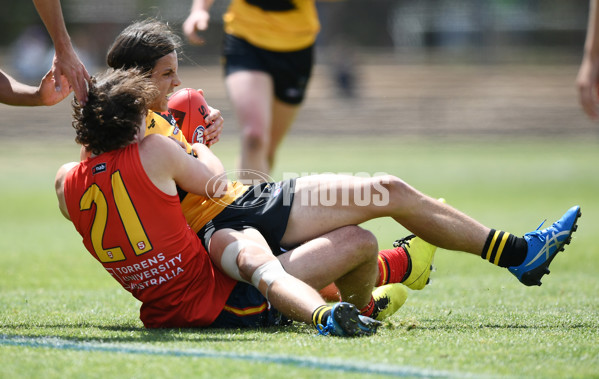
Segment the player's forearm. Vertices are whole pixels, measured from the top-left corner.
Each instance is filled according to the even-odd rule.
[[[210,176],[218,176],[224,174],[224,167],[222,163],[218,157],[206,146],[203,144],[197,143],[192,145],[192,149],[195,153],[197,155],[197,159],[205,166],[206,172]]]
[[[593,57],[599,57],[599,9],[597,0],[590,0],[589,9],[589,16],[586,39],[585,42],[585,53]]]
[[[42,105],[38,87],[35,87],[18,82],[7,74],[0,70],[0,102],[8,105],[33,106]]]
[[[228,181],[223,164],[220,160],[209,148],[202,144],[196,143],[192,147],[203,167],[202,171],[202,175],[198,176],[200,182],[204,183],[204,190],[206,191],[206,195],[216,197],[222,196],[227,191],[221,191],[228,186]]]
[[[65,25],[60,2],[59,0],[33,0],[35,6],[54,44],[56,50],[58,54],[67,49],[72,49],[72,45]]]

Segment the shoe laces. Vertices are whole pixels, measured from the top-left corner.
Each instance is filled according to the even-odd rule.
[[[546,219],[541,222],[541,223],[534,231],[527,233],[527,235],[538,234],[540,229],[544,224],[544,223],[548,220]]]
[[[546,218],[545,220],[543,220],[539,226],[538,226],[536,230],[539,230],[547,220]]]
[[[416,237],[415,236],[414,233],[403,238],[397,240],[393,243],[393,247],[402,247],[410,243],[409,242],[409,241]]]
[[[318,335],[323,335],[325,336],[330,334],[330,329],[328,325],[326,326],[321,325],[323,324],[318,324],[317,323],[316,328],[318,332]]]

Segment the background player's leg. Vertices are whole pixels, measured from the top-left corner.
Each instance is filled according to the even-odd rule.
[[[267,157],[268,161],[269,169],[273,168],[278,148],[295,120],[300,109],[300,105],[294,105],[281,101],[274,97],[272,112],[272,122],[270,130],[270,139],[268,147],[268,153]]]
[[[238,71],[227,76],[225,84],[241,129],[241,155],[238,169],[249,171],[241,172],[240,179],[251,179],[264,180],[264,175],[270,171],[268,160],[271,133],[273,92],[273,85],[272,78],[266,73],[259,71]]]

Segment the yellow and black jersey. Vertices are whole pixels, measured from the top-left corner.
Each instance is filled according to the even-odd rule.
[[[146,119],[146,127],[145,136],[152,134],[158,134],[173,138],[180,142],[185,143],[187,153],[191,153],[191,147],[187,141],[182,131],[178,127],[175,118],[168,112],[157,113],[149,110]]]
[[[225,32],[243,39],[260,48],[280,52],[297,51],[313,45],[320,29],[320,25],[315,5],[315,0],[231,0],[228,10],[224,15]]]
[[[249,187],[237,181],[228,182],[228,188],[224,190],[224,195],[219,198],[209,198],[202,196],[189,193],[184,196],[181,201],[181,208],[184,214],[186,221],[194,232],[198,233],[205,224],[216,216],[240,196],[246,192]],[[179,192],[180,199],[183,193]]]
[[[182,210],[188,223],[196,233],[198,232],[205,223],[214,217],[230,204],[248,188],[237,182],[231,182],[222,197],[218,198],[211,198],[183,191],[177,186]],[[191,153],[191,147],[182,133],[179,129],[174,118],[169,112],[157,113],[149,110],[146,120],[146,128],[145,135],[154,134],[160,134],[168,137],[172,137],[181,142],[185,142],[187,152]]]

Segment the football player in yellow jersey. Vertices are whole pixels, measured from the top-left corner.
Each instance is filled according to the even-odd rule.
[[[177,126],[175,119],[168,111],[168,97],[181,82],[177,74],[178,68],[177,50],[180,46],[180,38],[170,30],[167,25],[156,20],[149,19],[144,21],[137,22],[124,29],[116,38],[107,55],[107,64],[113,68],[130,68],[137,67],[148,73],[161,93],[151,106],[146,119],[146,135],[153,134],[161,134],[175,139],[191,153],[191,148],[184,136]],[[187,209],[192,209],[197,214],[203,215],[204,223],[216,215],[227,205],[234,200],[236,193],[243,185],[235,183],[229,190],[233,195],[225,194],[219,202],[208,201],[205,197],[193,194],[181,198],[183,203]],[[208,146],[217,142],[224,122],[218,109],[210,108],[210,113],[206,120],[208,127],[205,135]]]
[[[226,87],[241,128],[242,138],[240,170],[244,178],[263,180],[264,174],[268,174],[274,165],[277,149],[294,121],[304,98],[313,65],[314,44],[320,27],[314,0],[232,0],[224,17],[225,38],[223,51]],[[199,44],[204,41],[195,33],[208,29],[209,10],[214,0],[194,0],[190,14],[183,25],[183,31],[191,43]]]
[[[373,298],[372,289],[379,263],[377,259],[377,241],[371,233],[356,226],[346,226],[325,234],[307,242],[292,252],[281,254],[280,249],[275,250],[287,271],[315,288],[319,289],[340,278],[340,288],[345,295],[351,294],[349,301],[353,302],[361,309],[370,305],[368,316],[373,314],[375,300],[382,305],[375,308],[380,318],[387,317],[396,311],[406,299],[407,292],[403,285],[399,284],[381,287]],[[179,40],[166,25],[155,20],[147,20],[132,24],[117,37],[107,55],[107,63],[114,68],[126,68],[137,67],[148,72],[162,94],[150,107],[153,111],[147,124],[146,134],[157,133],[175,137],[180,141],[184,141],[174,122],[170,122],[157,113],[168,110],[167,96],[180,82],[177,76],[177,67],[176,50],[179,46]],[[188,222],[194,231],[198,232],[233,203],[251,191],[239,182],[232,182],[216,200],[189,193],[180,192],[181,206]],[[208,120],[222,123],[222,119],[218,111],[214,110]],[[251,240],[238,235],[234,237],[220,233],[223,237],[221,241],[229,241],[238,239]],[[282,221],[273,216],[270,223],[282,225]],[[257,254],[272,253],[266,249],[258,249]],[[427,262],[425,271],[429,272],[430,262]],[[250,250],[256,247],[248,241]],[[215,139],[208,134],[208,140]],[[426,255],[432,259],[430,252]]]
[[[436,248],[417,237],[400,240],[396,249],[377,252],[377,243],[372,234],[356,226],[371,219],[388,216],[414,233],[443,248],[463,251],[479,256],[495,265],[506,268],[525,285],[541,285],[540,279],[549,272],[548,267],[552,260],[570,241],[581,213],[579,205],[570,208],[562,218],[547,228],[528,233],[522,237],[489,228],[455,209],[425,195],[398,178],[390,175],[368,178],[334,175],[322,175],[287,180],[277,183],[264,183],[250,188],[227,185],[224,191],[196,206],[212,203],[222,207],[206,222],[190,217],[185,201],[192,194],[183,194],[182,208],[188,222],[203,242],[216,266],[238,281],[251,282],[268,299],[269,290],[281,277],[289,274],[318,289],[333,281],[337,284],[344,300],[354,303],[361,313],[380,320],[394,313],[405,301],[407,294],[402,282],[414,289],[423,289],[430,273],[430,267]],[[160,46],[154,38],[144,42],[145,34],[164,36],[166,32],[157,27],[143,28],[152,22],[128,27],[132,34],[132,41],[119,37],[108,54],[108,63],[115,68],[127,67],[122,58],[135,56],[134,65],[149,73],[162,95],[151,107],[155,110],[166,110],[168,93],[178,85],[176,49],[171,47],[157,52],[155,48]],[[313,313],[313,323],[319,326],[331,309],[326,307]],[[255,262],[264,259],[275,254],[279,259],[268,259],[268,264],[249,271]],[[281,247],[292,250],[281,254]],[[134,54],[140,48],[144,54]]]

